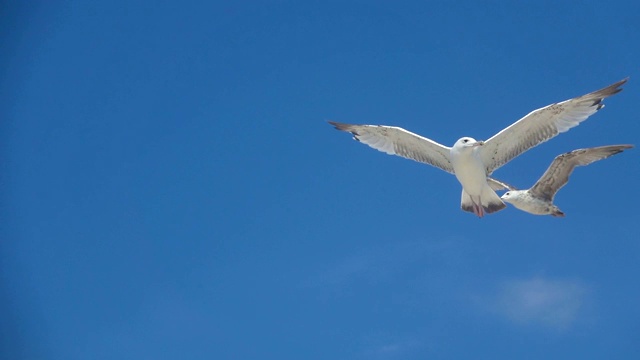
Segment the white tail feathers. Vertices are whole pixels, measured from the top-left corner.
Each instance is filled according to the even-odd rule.
[[[481,195],[478,197],[473,197],[470,195],[463,189],[461,199],[461,208],[465,211],[472,212],[479,217],[483,217],[486,212],[487,214],[499,211],[505,208],[506,206],[497,194],[487,184],[483,189]]]

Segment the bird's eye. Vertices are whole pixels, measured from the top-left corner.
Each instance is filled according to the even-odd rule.
[[[463,142],[463,143],[467,143],[469,140],[468,139],[464,139]]]
[[[504,195],[510,195],[510,192],[508,192]]]

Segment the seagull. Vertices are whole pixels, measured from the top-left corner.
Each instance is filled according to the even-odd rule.
[[[452,147],[448,147],[399,127],[380,125],[355,125],[329,121],[338,130],[349,132],[353,135],[354,139],[380,151],[431,165],[455,175],[462,186],[461,207],[464,211],[472,212],[478,217],[504,209],[506,205],[494,191],[502,189],[500,183],[487,178],[494,171],[524,152],[578,125],[603,107],[602,100],[621,91],[621,86],[628,81],[628,77],[602,89],[585,95],[561,102],[552,104],[533,111],[495,135],[486,141],[478,141],[470,137],[463,137],[456,141]]]
[[[568,182],[569,178],[575,167],[588,165],[594,162],[604,159],[633,147],[633,145],[613,145],[599,147],[580,149],[563,154],[557,156],[543,175],[535,184],[532,188],[525,190],[517,190],[509,185],[502,183],[511,190],[502,195],[501,199],[513,205],[517,208],[526,212],[537,215],[551,215],[555,217],[564,217],[565,215],[553,202],[555,194]]]

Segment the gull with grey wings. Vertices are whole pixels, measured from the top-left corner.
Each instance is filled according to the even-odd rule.
[[[555,194],[565,185],[568,183],[569,178],[575,167],[588,165],[594,162],[605,159],[633,147],[632,145],[613,145],[582,149],[576,150],[557,156],[543,175],[534,185],[532,188],[524,190],[518,190],[508,185],[509,191],[502,195],[502,200],[511,204],[523,211],[537,215],[551,215],[555,217],[564,217],[565,215],[553,202]]]
[[[455,175],[462,186],[461,207],[464,211],[472,212],[479,217],[504,209],[506,206],[495,190],[505,189],[505,185],[487,177],[494,171],[526,151],[576,126],[604,107],[603,100],[621,91],[621,87],[628,79],[624,79],[600,90],[578,97],[543,107],[533,111],[487,140],[478,141],[470,137],[463,137],[456,141],[452,147],[448,147],[399,127],[380,125],[355,125],[329,121],[336,129],[352,133],[355,139],[377,150],[431,165]]]

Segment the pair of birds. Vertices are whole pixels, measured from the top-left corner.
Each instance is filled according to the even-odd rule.
[[[479,217],[505,209],[504,200],[521,210],[538,215],[565,216],[553,202],[554,197],[558,190],[567,183],[570,175],[576,166],[587,165],[614,155],[634,146],[631,145],[616,145],[574,150],[556,157],[545,173],[529,190],[518,190],[505,183],[489,177],[494,171],[524,152],[576,126],[604,107],[603,100],[621,91],[621,87],[629,79],[624,79],[607,87],[576,98],[549,105],[533,111],[486,141],[478,141],[470,137],[460,138],[451,148],[398,127],[379,125],[354,125],[329,121],[336,129],[352,133],[355,139],[377,150],[431,165],[455,175],[462,186],[461,208],[465,211],[472,212]],[[509,190],[500,197],[496,194],[495,190]]]

